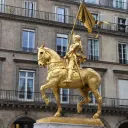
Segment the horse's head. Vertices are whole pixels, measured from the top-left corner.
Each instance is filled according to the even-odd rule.
[[[45,67],[49,61],[50,59],[50,55],[47,50],[44,46],[43,44],[39,49],[38,47],[38,65],[43,66]]]

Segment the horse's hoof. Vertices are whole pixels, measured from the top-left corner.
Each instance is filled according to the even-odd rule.
[[[79,105],[77,105],[77,111],[79,114],[82,110],[82,107]]]
[[[93,119],[95,119],[99,118],[99,114],[95,113],[97,114],[94,114]]]
[[[54,115],[56,117],[60,117],[62,115],[58,112]]]

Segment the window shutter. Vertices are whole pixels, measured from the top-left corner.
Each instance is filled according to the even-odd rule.
[[[103,21],[103,14],[99,14],[98,17],[99,15],[99,21]]]
[[[98,21],[103,21],[103,14],[99,14],[98,17]],[[102,24],[101,27],[102,29],[104,26],[104,24]]]
[[[112,28],[112,30],[118,30],[118,18],[119,17],[115,16],[113,18],[113,25],[111,26]]]
[[[116,2],[117,1],[113,0],[113,7],[116,8]]]
[[[55,14],[55,21],[57,21],[58,17],[57,12],[58,6],[55,6],[54,10]]]
[[[0,12],[4,12],[5,10],[5,0],[0,0]]]
[[[128,80],[123,80],[119,79],[118,81],[118,85],[119,99],[127,99],[128,99],[128,92],[127,94],[128,86]],[[122,101],[120,100],[119,104],[122,105],[128,105],[128,103],[124,102],[120,102]]]
[[[24,8],[27,9],[28,9],[28,1],[24,1]]]
[[[36,10],[36,2],[33,2],[33,10]]]
[[[68,8],[65,8],[65,22],[68,23],[69,23],[69,13]]]
[[[95,0],[96,4],[99,4],[99,0]]]
[[[126,56],[127,62],[128,64],[128,45],[126,45],[126,54],[127,58]]]
[[[33,16],[36,17],[36,2],[33,2]]]
[[[125,23],[126,27],[125,30],[126,28],[125,32],[128,32],[128,18],[127,18]]]
[[[124,2],[124,9],[127,9],[127,3],[128,5],[127,0],[122,1]]]
[[[24,11],[24,15],[27,16],[28,16],[29,11],[28,10],[29,6],[28,8],[28,1],[24,1],[24,9],[25,7]]]

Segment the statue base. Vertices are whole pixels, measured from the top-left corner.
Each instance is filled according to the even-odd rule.
[[[70,128],[74,127],[75,128],[103,128],[104,126],[100,119],[94,119],[90,118],[92,119],[84,118],[86,119],[82,118],[78,118],[62,117],[50,117],[46,118],[42,118],[42,119],[35,121],[38,122],[34,124],[34,128],[57,128],[55,127],[60,128],[66,128],[64,127]]]

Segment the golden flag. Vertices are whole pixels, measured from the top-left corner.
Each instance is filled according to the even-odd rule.
[[[93,28],[95,24],[95,20],[91,13],[89,12],[85,5],[85,4],[82,3],[80,6],[80,8],[77,19],[78,19],[84,23],[84,25],[87,29],[89,33],[91,33]]]

